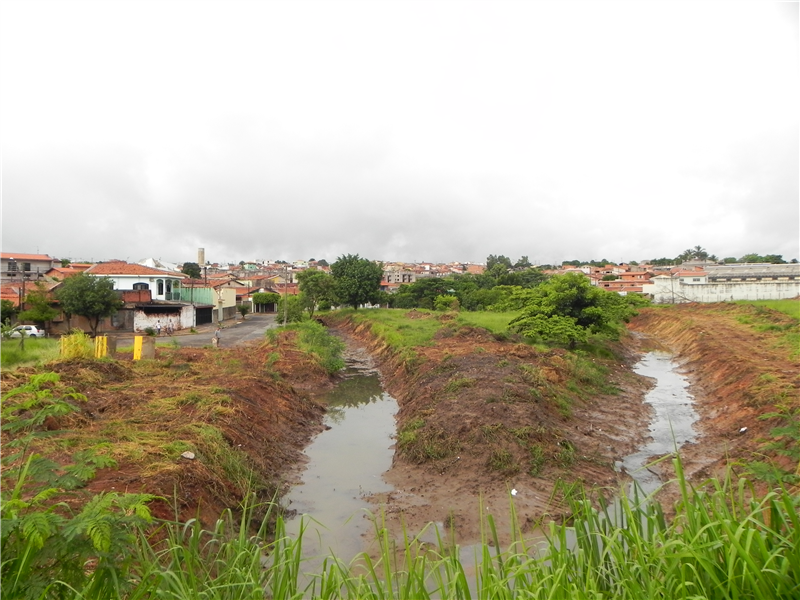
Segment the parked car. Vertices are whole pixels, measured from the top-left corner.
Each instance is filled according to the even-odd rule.
[[[13,328],[10,337],[15,338],[20,338],[22,335],[22,331],[25,331],[28,337],[45,337],[45,331],[33,325],[21,325]]]

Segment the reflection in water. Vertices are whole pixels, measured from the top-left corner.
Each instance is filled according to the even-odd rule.
[[[369,505],[365,498],[370,494],[391,491],[391,487],[382,480],[382,474],[390,468],[393,454],[393,437],[395,430],[396,401],[383,391],[377,374],[349,374],[324,399],[330,406],[324,422],[332,427],[318,435],[304,452],[310,460],[302,476],[302,484],[295,487],[285,498],[288,508],[296,510],[299,516],[287,523],[287,532],[292,536],[299,532],[301,515],[306,515],[304,523],[308,527],[303,546],[306,556],[334,553],[339,558],[347,560],[364,550],[364,535],[372,529],[372,522],[367,517]]]
[[[656,385],[644,398],[655,410],[649,428],[651,440],[637,452],[624,458],[621,464],[644,492],[650,494],[658,489],[662,483],[658,475],[647,468],[648,462],[654,457],[677,451],[682,445],[695,439],[694,423],[698,417],[693,405],[693,398],[688,390],[689,384],[687,378],[676,371],[677,367],[670,354],[663,352],[648,352],[634,367],[635,373],[656,379]]]

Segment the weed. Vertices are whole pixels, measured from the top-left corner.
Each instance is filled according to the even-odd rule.
[[[533,477],[537,477],[542,472],[545,462],[545,453],[543,447],[539,444],[534,444],[529,447],[530,457],[528,470],[528,474]]]
[[[457,378],[451,380],[445,385],[444,390],[447,393],[454,393],[464,388],[473,387],[477,381],[475,379],[465,378]]]
[[[493,470],[498,471],[507,475],[513,474],[519,472],[519,466],[516,462],[512,454],[507,449],[496,449],[491,452],[487,462],[487,467]]]
[[[555,457],[556,462],[562,467],[566,468],[572,466],[576,458],[576,451],[574,446],[569,440],[562,440],[558,443],[559,449]]]

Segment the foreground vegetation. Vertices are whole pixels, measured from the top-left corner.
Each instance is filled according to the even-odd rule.
[[[287,537],[280,516],[272,530],[268,515],[257,532],[248,529],[255,505],[244,505],[238,518],[228,510],[211,529],[203,529],[196,520],[186,523],[153,519],[147,509],[148,496],[120,494],[98,495],[79,514],[71,514],[67,505],[47,500],[55,491],[34,482],[35,457],[29,457],[22,469],[5,471],[2,501],[2,595],[8,598],[110,599],[167,598],[241,599],[272,598],[507,598],[594,599],[796,598],[800,592],[800,521],[797,495],[782,487],[764,494],[755,493],[747,480],[710,481],[697,490],[683,480],[679,459],[675,461],[681,493],[674,518],[668,520],[660,504],[623,498],[617,507],[596,510],[590,499],[580,495],[572,501],[573,520],[568,524],[543,524],[544,541],[527,541],[517,525],[512,545],[500,549],[492,515],[485,515],[483,541],[463,563],[458,548],[439,530],[435,548],[409,535],[400,540],[390,540],[379,516],[374,520],[381,551],[376,556],[328,557],[311,573],[302,559],[303,536]]]

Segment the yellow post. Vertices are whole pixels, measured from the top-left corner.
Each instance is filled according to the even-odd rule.
[[[99,336],[95,338],[95,358],[102,358],[108,355],[107,347],[107,336]]]
[[[135,336],[134,343],[133,360],[139,360],[142,358],[143,336]]]

